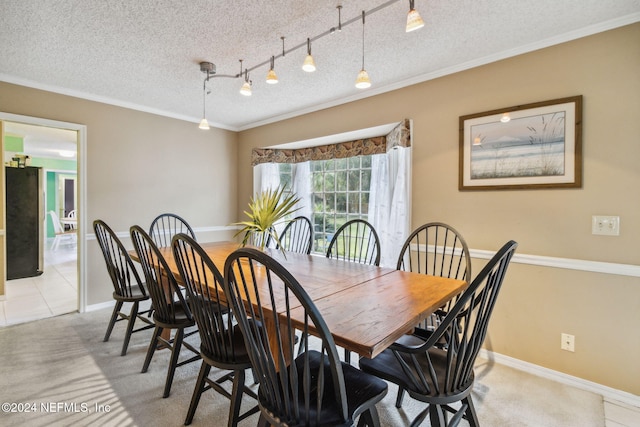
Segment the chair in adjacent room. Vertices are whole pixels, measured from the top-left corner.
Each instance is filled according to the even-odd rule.
[[[77,213],[75,209],[72,210],[68,212],[67,217],[70,221],[71,220],[77,221]],[[75,224],[69,224],[71,229],[76,229],[77,227],[77,223]]]
[[[333,258],[366,264],[379,265],[381,255],[379,237],[373,226],[365,220],[361,219],[355,219],[347,222],[338,229],[331,240],[326,254],[327,258]]]
[[[113,297],[116,302],[103,341],[108,341],[116,323],[123,320],[128,321],[121,353],[122,357],[126,354],[131,334],[137,332],[155,327],[152,321],[148,319],[149,310],[140,312],[140,303],[149,300],[147,291],[127,251],[113,230],[103,220],[94,220],[93,225],[94,231],[105,260],[107,270],[114,288]],[[125,303],[131,303],[130,313],[126,313],[121,310]],[[146,325],[134,330],[136,320],[142,320]]]
[[[198,326],[201,342],[200,351],[202,363],[184,425],[189,425],[193,419],[203,392],[213,388],[217,392],[230,399],[228,426],[234,427],[242,420],[258,411],[257,405],[240,415],[240,408],[244,393],[256,398],[256,394],[245,386],[245,372],[251,365],[240,329],[235,324],[232,313],[223,303],[223,277],[211,259],[197,242],[191,237],[185,234],[177,234],[173,240],[172,247],[175,260],[186,288],[193,315]],[[220,378],[214,380],[208,377],[212,367],[226,371]],[[221,384],[228,380],[233,381],[232,392],[228,392]]]
[[[73,243],[71,244],[76,244],[77,240],[77,230],[74,226],[68,230],[65,230],[61,222],[59,217],[54,210],[47,211],[51,218],[54,230],[55,235],[53,243],[51,248],[54,252],[63,241],[67,241]]]
[[[158,248],[171,246],[171,243],[173,236],[179,233],[186,233],[195,239],[196,237],[192,228],[184,218],[172,213],[163,213],[155,218],[150,225],[149,234]]]
[[[297,280],[278,262],[266,254],[253,248],[241,248],[232,253],[226,260],[224,290],[244,337],[254,373],[259,382],[258,397],[261,413],[258,426],[287,426],[352,426],[359,417],[359,425],[379,426],[378,414],[375,406],[387,393],[387,383],[348,364],[341,362],[332,336],[324,320],[311,299]],[[292,318],[292,307],[297,307],[298,313],[295,317],[295,323],[300,325],[305,334],[312,332],[318,339],[318,345],[312,345],[311,339],[305,340],[304,351],[298,355],[292,339],[295,329]],[[269,325],[281,333],[269,332]]]
[[[310,255],[313,243],[313,227],[310,220],[304,216],[298,216],[287,223],[281,234],[278,236],[282,247],[286,251]]]
[[[186,334],[186,330],[195,326],[195,321],[185,298],[163,255],[148,234],[140,227],[136,225],[130,228],[131,238],[145,277],[154,310],[153,315],[155,327],[141,372],[146,373],[157,348],[161,347],[170,349],[170,359],[162,398],[169,397],[176,368],[200,359],[199,351],[183,339],[198,331],[193,330]],[[180,354],[183,347],[193,352],[196,356],[180,360]],[[170,338],[172,329],[175,337]],[[163,331],[167,331],[167,336],[163,335]]]
[[[411,397],[427,404],[426,408],[412,421],[411,426],[419,426],[428,415],[432,427],[456,426],[464,417],[471,427],[478,427],[479,423],[472,399],[471,393],[474,382],[474,363],[485,338],[489,321],[509,264],[517,246],[517,242],[509,241],[497,252],[462,294],[438,326],[426,340],[418,336],[405,336],[373,359],[361,358],[359,362],[361,370],[396,384],[408,391]],[[446,346],[439,345],[442,339],[446,339]],[[449,413],[453,415],[449,420]]]

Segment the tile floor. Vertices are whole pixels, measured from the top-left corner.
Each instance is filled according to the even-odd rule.
[[[44,273],[40,276],[6,281],[5,294],[5,300],[0,302],[0,326],[22,323],[76,311],[78,306],[77,273],[77,247],[75,243],[68,243],[62,242],[55,251],[51,250],[54,239],[47,239],[45,244],[44,261]]]

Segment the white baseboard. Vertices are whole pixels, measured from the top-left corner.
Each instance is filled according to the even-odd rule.
[[[609,401],[623,403],[640,409],[640,396],[619,390],[593,382],[546,368],[527,362],[483,349],[479,351],[479,357],[494,361],[503,365],[541,377],[577,388],[583,390],[595,393],[603,396],[604,400]]]
[[[108,301],[96,304],[88,305],[85,308],[85,312],[88,312],[95,311],[107,308],[112,308],[115,304],[115,300],[110,300],[112,301]]]

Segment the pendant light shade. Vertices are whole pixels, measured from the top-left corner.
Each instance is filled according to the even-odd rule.
[[[199,125],[199,129],[205,130],[209,130],[210,128],[209,124],[206,118],[204,116]]]
[[[266,83],[270,84],[274,84],[278,83],[278,78],[274,70],[272,69],[270,69],[267,75],[266,79]]]
[[[245,96],[250,96],[252,95],[252,91],[250,83],[245,81],[240,90],[240,93]]]
[[[278,78],[274,70],[274,56],[271,57],[271,62],[270,69],[267,75],[266,79],[266,83],[270,84],[274,84],[278,83]]]
[[[356,88],[363,89],[369,88],[371,86],[371,82],[368,74],[366,70],[362,69],[358,74],[356,81],[356,85],[355,83]]]
[[[316,68],[313,57],[311,55],[307,55],[305,59],[303,64],[302,69],[307,72],[313,72],[317,69]]]
[[[307,55],[302,66],[302,69],[306,72],[314,72],[316,69],[315,63],[313,58],[311,54],[311,47],[310,40],[311,39],[307,38]]]
[[[407,17],[406,32],[410,32],[424,27],[424,22],[420,15],[414,7],[414,0],[409,0],[410,5],[409,10]]]
[[[245,70],[244,73],[244,82],[240,90],[240,93],[245,96],[251,96],[252,94],[251,82],[249,79],[247,70]]]
[[[359,89],[365,89],[371,87],[371,82],[368,74],[365,69],[364,58],[365,36],[365,12],[363,9],[362,14],[362,67],[360,72],[358,73],[355,86]]]

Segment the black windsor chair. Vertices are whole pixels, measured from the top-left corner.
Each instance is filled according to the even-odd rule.
[[[203,392],[212,389],[230,399],[228,426],[235,427],[238,422],[259,411],[257,405],[240,415],[240,410],[243,394],[256,398],[256,394],[245,386],[245,370],[251,367],[250,361],[240,329],[235,324],[232,313],[223,303],[223,278],[217,267],[199,244],[191,237],[182,233],[174,237],[172,245],[174,257],[187,291],[191,308],[200,334],[202,363],[184,425],[189,425],[192,421]],[[230,371],[214,381],[208,377],[212,367]],[[231,394],[222,387],[221,383],[228,380],[234,381]]]
[[[147,372],[156,350],[160,346],[169,348],[171,352],[163,395],[163,399],[169,396],[176,368],[200,359],[199,351],[183,339],[196,333],[195,329],[186,333],[186,329],[195,326],[195,322],[188,304],[181,290],[164,257],[149,235],[138,225],[130,227],[131,238],[143,271],[154,308],[153,317],[155,324],[155,330],[150,342],[141,373]],[[196,355],[180,361],[180,353],[183,346]],[[166,338],[161,334],[165,330],[174,330],[174,339]]]
[[[397,263],[397,270],[417,272],[417,273],[469,281],[471,276],[471,259],[467,243],[459,232],[449,225],[439,222],[430,222],[422,225],[415,229],[407,238],[401,250]],[[426,340],[456,301],[455,297],[444,306],[438,309],[435,313],[416,325],[412,333]],[[405,389],[400,385],[398,392],[396,406],[401,407]],[[445,336],[438,345],[443,346],[447,345]]]
[[[310,220],[306,217],[302,216],[298,216],[287,223],[279,237],[280,243],[282,247],[285,251],[310,255],[313,243],[313,227]]]
[[[197,239],[192,228],[184,218],[172,213],[163,213],[155,218],[152,222],[148,233],[154,242],[158,247],[168,247],[171,245],[172,237],[176,234],[181,233],[185,233],[195,239]]]
[[[473,403],[471,393],[474,382],[473,365],[487,333],[487,327],[509,264],[517,246],[517,242],[509,241],[492,258],[458,299],[446,316],[427,340],[414,336],[405,336],[373,359],[361,358],[359,362],[362,370],[394,383],[407,390],[412,398],[426,403],[427,407],[412,421],[411,427],[419,426],[428,415],[431,427],[457,426],[462,418],[466,419],[471,427],[478,427],[479,423]],[[446,336],[446,347],[440,347],[437,343]],[[454,409],[450,404],[460,402],[460,408]],[[450,412],[453,416],[447,419]]]
[[[245,340],[254,373],[259,382],[258,399],[261,412],[258,426],[351,426],[359,416],[358,425],[380,426],[375,405],[387,394],[387,384],[383,381],[363,373],[351,365],[341,362],[332,336],[324,320],[312,301],[301,285],[282,265],[266,254],[253,248],[241,248],[232,253],[227,259],[225,265],[225,294],[230,302]],[[304,351],[298,356],[292,337],[297,326],[307,335],[312,328],[319,338],[317,348],[311,350],[309,340],[305,340]],[[272,322],[279,333],[268,335],[267,329],[251,319],[261,319],[261,323]],[[291,309],[298,306],[304,307],[304,315],[294,325]]]
[[[355,219],[347,222],[338,229],[332,238],[326,253],[327,258],[333,258],[366,264],[379,265],[381,255],[379,237],[374,227],[368,221],[361,219]]]
[[[380,262],[381,254],[380,244],[378,235],[375,229],[368,221],[361,219],[355,219],[347,222],[338,229],[332,238],[326,253],[326,257],[379,266]],[[351,353],[345,349],[345,361],[350,363],[351,357]]]
[[[114,288],[113,297],[116,302],[103,341],[108,341],[116,322],[127,320],[127,326],[121,353],[122,357],[126,354],[131,335],[133,333],[152,328],[156,325],[144,315],[150,314],[150,310],[139,312],[139,303],[149,299],[146,289],[127,251],[113,230],[103,220],[94,220],[93,225],[94,231],[105,261],[108,273]],[[124,303],[131,303],[130,312],[125,314],[122,310]],[[134,330],[136,319],[143,321],[146,325]]]

